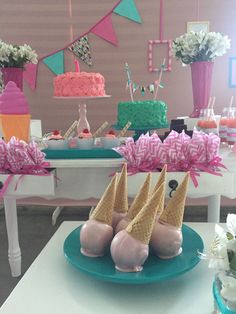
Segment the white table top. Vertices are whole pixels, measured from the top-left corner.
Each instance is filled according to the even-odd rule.
[[[214,271],[208,269],[207,262],[202,261],[192,270],[172,280],[152,284],[140,285],[125,285],[103,282],[89,276],[81,273],[68,263],[63,254],[63,243],[68,234],[77,227],[82,222],[64,222],[33,263],[0,309],[0,314],[11,314],[15,313],[20,314],[63,314],[67,313],[72,314],[92,314],[97,313],[108,314],[156,314],[160,313],[171,314],[211,314],[213,309],[212,284],[214,275]],[[214,234],[214,223],[185,223],[200,234],[204,241],[205,247],[209,247]]]
[[[64,222],[33,263],[0,309],[0,314],[11,314],[15,313],[20,314],[63,314],[67,313],[74,314],[104,314],[108,313],[117,314],[156,314],[161,313],[170,314],[208,314],[213,311],[212,283],[214,275],[214,271],[208,269],[207,262],[202,261],[192,270],[172,280],[152,284],[140,285],[123,285],[105,282],[100,281],[87,275],[81,273],[67,262],[63,254],[63,244],[65,239],[70,232],[80,225],[81,222],[72,221],[68,222]],[[185,223],[199,233],[203,239],[205,247],[209,247],[214,234],[214,223]]]

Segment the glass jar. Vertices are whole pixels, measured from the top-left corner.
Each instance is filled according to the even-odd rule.
[[[221,118],[219,124],[219,136],[221,140],[221,143],[226,143],[227,145],[227,127],[229,114],[230,108],[228,107],[224,107],[221,114]]]
[[[213,294],[215,303],[215,307],[218,312],[215,313],[226,314],[235,314],[236,312],[236,294],[234,298],[232,298],[232,293],[227,300],[225,293],[224,294],[224,290],[225,290],[229,280],[236,279],[236,272],[231,270],[232,271],[223,271],[216,274],[213,284]],[[234,295],[234,291],[233,289],[233,293]]]
[[[201,126],[202,130],[203,131],[208,134],[213,133],[218,135],[218,129],[216,120],[213,108],[206,108],[204,111],[204,116],[201,122]]]
[[[227,141],[229,145],[229,146],[233,146],[236,141],[236,108],[234,107],[230,108],[229,109],[227,123]]]
[[[196,126],[198,131],[199,131],[203,130],[204,120],[205,120],[206,112],[207,109],[205,108],[200,110],[199,118],[197,122],[197,126]]]

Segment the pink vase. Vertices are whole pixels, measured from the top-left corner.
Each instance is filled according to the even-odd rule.
[[[200,113],[200,110],[206,108],[208,104],[209,99],[211,92],[212,75],[214,62],[209,61],[201,61],[197,62],[194,62],[190,64],[191,68],[192,82],[193,98],[193,111],[190,115],[190,117],[195,118],[199,117]]]
[[[6,86],[6,85],[9,81],[13,81],[22,92],[23,90],[23,68],[21,67],[4,67],[6,68],[2,68],[1,70],[3,78],[4,86]]]

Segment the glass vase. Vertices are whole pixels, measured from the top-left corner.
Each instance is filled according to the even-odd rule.
[[[201,109],[207,108],[209,99],[211,92],[212,76],[214,63],[210,61],[200,61],[198,62],[194,62],[190,64],[191,70],[192,84],[193,98],[193,111],[190,115],[191,118],[198,118],[200,114]]]
[[[6,86],[6,85],[9,81],[13,81],[22,92],[23,90],[23,67],[3,67],[5,68],[1,68],[2,75],[4,86]]]

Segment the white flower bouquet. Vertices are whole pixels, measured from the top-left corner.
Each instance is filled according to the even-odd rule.
[[[181,60],[183,64],[188,64],[199,61],[213,61],[216,57],[224,55],[230,47],[230,40],[227,35],[224,35],[220,33],[212,32],[207,33],[202,31],[198,32],[191,31],[182,35],[174,40],[172,46],[172,53],[176,58],[177,60]]]
[[[25,63],[30,63],[37,64],[37,55],[35,51],[28,45],[27,44],[21,45],[14,45],[3,42],[0,38],[0,66],[1,68],[8,67],[24,67]]]

